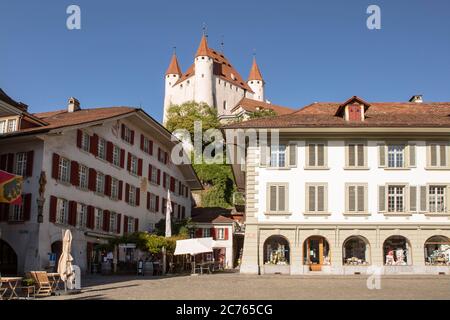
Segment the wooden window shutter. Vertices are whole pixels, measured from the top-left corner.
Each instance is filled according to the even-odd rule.
[[[166,188],[166,179],[167,181],[166,177],[166,173],[164,171],[163,176],[163,188]]]
[[[127,171],[130,171],[131,169],[131,154],[132,153],[128,152],[127,157]]]
[[[166,152],[164,152],[164,164],[168,164],[168,153]]]
[[[210,234],[214,241],[215,240],[216,240],[215,228],[213,227],[211,228],[210,229]]]
[[[97,134],[94,134],[94,135],[90,137],[90,153],[97,157],[98,154],[98,144],[99,138]]]
[[[156,196],[156,205],[155,212],[159,212],[159,196]]]
[[[430,146],[430,157],[431,155],[430,162],[431,166],[437,166],[437,145],[433,144],[431,145]]]
[[[135,218],[135,227],[134,231],[137,232],[139,229],[139,218]]]
[[[149,164],[148,169],[148,181],[151,182],[152,180],[152,166],[153,165]]]
[[[140,206],[140,188],[136,188],[136,198],[135,200],[136,206]]]
[[[75,201],[74,201],[69,201],[68,220],[68,224],[74,226],[76,225],[77,204]]]
[[[278,186],[278,210],[281,211],[286,211],[287,204],[286,203],[286,193],[287,191],[285,186]]]
[[[325,211],[325,187],[323,186],[317,186],[317,211]]]
[[[316,202],[315,204],[316,197],[315,195],[316,191],[316,187],[314,186],[309,186],[308,189],[308,211],[312,212],[316,211]]]
[[[124,216],[123,230],[123,234],[127,234],[128,232],[128,216]]]
[[[325,145],[323,144],[318,144],[317,147],[317,152],[318,156],[317,163],[318,166],[324,166],[325,164]]]
[[[129,195],[130,185],[127,183],[126,182],[125,189],[125,202],[129,203]]]
[[[70,176],[70,181],[73,186],[79,186],[79,166],[78,162],[75,161],[71,161]]]
[[[410,186],[409,189],[409,197],[410,199],[409,208],[410,206],[409,211],[414,212],[418,211],[417,210],[417,187],[415,186]]]
[[[133,130],[131,130],[131,145],[134,145],[134,141],[135,131]]]
[[[88,189],[91,191],[96,191],[96,183],[97,173],[95,169],[91,168],[89,168],[89,174],[88,185]]]
[[[125,137],[125,126],[122,122],[121,127],[121,137],[124,141]]]
[[[57,198],[55,196],[51,196],[50,198],[49,213],[49,221],[53,223],[57,222],[56,221],[57,202]]]
[[[422,212],[426,212],[427,210],[427,186],[420,186],[420,211]]]
[[[9,153],[7,159],[7,172],[12,173],[14,172],[14,155],[13,153]]]
[[[175,179],[174,177],[170,177],[170,191],[173,192],[175,191]]]
[[[53,152],[52,163],[52,178],[55,178],[53,179],[58,180],[59,178],[59,167],[60,157],[58,154],[54,153]]]
[[[160,185],[161,172],[159,168],[157,171],[157,184]]]
[[[364,144],[359,144],[356,146],[357,148],[358,161],[357,165],[361,167],[365,166],[365,162],[366,162],[365,158],[365,154],[364,150],[365,146]]]
[[[106,160],[111,163],[113,162],[113,150],[114,146],[112,142],[108,141],[106,145]]]
[[[87,209],[87,222],[86,224],[88,228],[93,229],[94,227],[94,222],[95,218],[94,213],[94,207],[92,206],[88,206]]]
[[[144,137],[142,133],[140,136],[140,149],[143,150],[144,150]]]
[[[142,176],[143,166],[143,159],[138,159],[138,176]]]
[[[446,155],[447,146],[445,144],[441,144],[443,145],[440,145],[440,166],[444,167],[447,166],[447,153]]]
[[[360,212],[365,212],[366,205],[365,202],[365,187],[363,186],[357,186],[357,211]]]
[[[268,164],[268,158],[270,154],[270,147],[265,145],[261,145],[260,148],[260,166],[263,167],[267,166]]]
[[[409,166],[412,167],[416,167],[416,145],[414,144],[410,144],[409,147]]]
[[[227,226],[224,230],[224,240],[228,240],[229,238],[229,233],[228,235],[229,231],[228,227]]]
[[[82,147],[82,134],[83,134],[82,130],[78,129],[77,132],[77,147],[80,148]]]
[[[0,170],[7,171],[7,161],[8,155],[6,154],[2,154],[0,157]]]
[[[119,234],[120,234],[121,230],[121,216],[122,216],[121,214],[117,214],[117,218],[116,233]]]
[[[24,221],[28,221],[30,220],[31,210],[31,202],[32,194],[30,193],[23,195],[23,219]]]
[[[33,169],[34,155],[34,151],[32,150],[28,152],[27,151],[26,166],[26,175],[27,177],[31,177],[33,174]]]
[[[103,213],[103,231],[108,232],[109,230],[110,214],[111,213],[107,210],[104,210]]]
[[[106,175],[105,178],[104,194],[107,196],[111,196],[111,189],[112,179],[110,175]]]
[[[308,147],[308,162],[309,166],[315,166],[316,164],[316,146],[313,144],[309,144]]]
[[[292,167],[296,167],[297,163],[297,144],[289,144],[289,166]]]
[[[355,151],[356,145],[352,144],[350,144],[346,147],[348,147],[348,166],[352,167],[356,165],[356,155]]]
[[[123,168],[125,167],[125,151],[126,150],[122,149],[120,151],[120,167]]]
[[[348,186],[348,209],[351,213],[352,212],[356,211],[356,205],[355,186]]]
[[[378,208],[379,212],[383,212],[386,211],[386,187],[384,186],[379,186],[378,189]]]
[[[149,151],[150,155],[153,155],[153,141],[151,140],[149,140],[149,149],[150,147]]]
[[[123,183],[123,181],[120,180],[119,182],[118,191],[118,200],[122,200]]]
[[[378,145],[379,163],[379,167],[386,167],[386,148],[385,144],[380,144]]]
[[[270,186],[270,196],[269,205],[270,211],[277,211],[277,202],[276,204],[277,198],[277,187],[275,186]]]
[[[147,208],[149,211],[150,207],[150,192],[147,192]]]

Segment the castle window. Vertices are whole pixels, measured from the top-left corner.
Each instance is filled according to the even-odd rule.
[[[201,77],[204,78],[204,74],[202,74]]]
[[[225,101],[223,101],[223,109],[226,110],[227,108],[227,102]]]

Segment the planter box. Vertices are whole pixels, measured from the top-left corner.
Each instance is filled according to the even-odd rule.
[[[264,265],[262,269],[263,270],[263,274],[285,274],[289,275],[290,273],[290,265],[274,265],[266,264],[268,265]]]

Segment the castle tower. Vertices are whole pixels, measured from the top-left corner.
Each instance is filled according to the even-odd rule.
[[[256,58],[253,58],[253,61],[249,76],[247,82],[248,86],[254,91],[254,95],[252,99],[260,101],[265,101],[264,88],[265,84],[258,66],[256,62]]]
[[[199,103],[203,102],[207,104],[211,107],[215,107],[214,103],[213,94],[213,65],[214,63],[210,53],[205,35],[203,35],[199,46],[196,53],[194,62],[195,66],[195,72],[194,81],[195,83],[194,100]]]
[[[166,124],[166,115],[167,111],[171,104],[172,97],[173,91],[173,86],[180,78],[182,74],[178,62],[175,51],[171,59],[170,63],[165,75],[165,89],[164,108],[163,123]]]

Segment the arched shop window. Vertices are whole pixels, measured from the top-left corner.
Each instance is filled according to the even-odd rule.
[[[312,236],[305,240],[303,247],[303,252],[304,264],[311,265],[331,265],[331,254],[330,247],[328,241],[324,237],[318,236]]]
[[[450,264],[449,257],[450,259],[450,239],[444,236],[433,236],[426,241],[424,249],[425,251],[425,264],[435,266],[449,266]]]
[[[268,264],[283,265],[289,264],[290,258],[290,252],[289,243],[285,237],[277,235],[269,237],[264,243],[264,264]]]
[[[411,253],[411,247],[409,243],[408,239],[402,236],[391,236],[385,240],[383,247],[384,258],[384,262],[386,266],[399,266],[410,265],[412,264]]]
[[[371,262],[369,260],[370,258],[370,246],[368,242],[364,237],[358,236],[351,236],[344,241],[343,250],[343,265],[367,265]]]

